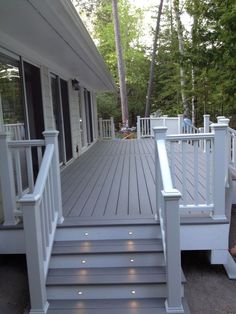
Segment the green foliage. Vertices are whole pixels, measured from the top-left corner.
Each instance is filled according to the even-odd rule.
[[[181,101],[179,69],[181,62],[186,74],[186,83],[185,92],[190,104],[194,96],[196,111],[196,120],[198,125],[202,125],[202,116],[205,112],[210,114],[213,121],[217,115],[230,116],[236,114],[236,7],[235,0],[186,0],[181,10],[188,13],[193,19],[192,30],[183,29],[185,53],[184,57],[179,56],[178,39],[172,11],[169,6],[165,6],[161,24],[161,29],[156,60],[155,78],[152,99],[152,111],[161,110],[162,114],[175,115],[183,112]],[[126,70],[126,78],[130,119],[130,126],[136,122],[136,115],[143,115],[148,82],[150,58],[150,50],[140,44],[142,32],[143,13],[139,10],[134,10],[128,0],[119,0],[119,10],[121,34]],[[111,0],[92,0],[93,9],[89,8],[89,15],[93,14],[94,23],[93,28],[93,34],[99,49],[114,77],[118,86],[117,63],[112,16]],[[99,106],[99,114],[107,116],[114,115],[118,122],[120,113],[119,104],[119,97],[108,95],[100,95],[98,100]],[[80,2],[84,2],[84,8],[88,2],[82,0],[74,0]]]
[[[117,100],[117,96],[113,93],[101,93],[97,95],[98,115],[104,119],[108,119],[111,117],[113,117],[116,125],[118,125],[120,121],[121,111],[120,106],[118,106]]]
[[[218,115],[225,115],[230,116],[235,112],[236,108],[235,100],[236,86],[236,61],[235,57],[236,53],[236,5],[234,0],[229,0],[223,1],[219,0],[189,1],[186,8],[190,15],[193,16],[195,22],[193,28],[192,45],[189,45],[188,54],[188,62],[194,66],[196,77],[196,87],[195,94],[197,98],[198,118],[205,112],[211,114],[214,118]]]
[[[149,61],[146,55],[146,48],[140,45],[140,38],[142,34],[142,11],[138,9],[134,10],[131,6],[128,0],[120,0],[118,4],[119,12],[119,17],[121,37],[126,75],[126,82],[128,101],[130,125],[136,125],[136,115],[144,115],[144,110],[146,93],[149,67]],[[101,0],[96,2],[96,10],[94,11],[93,36],[99,50],[107,64],[116,82],[118,94],[116,99],[110,95],[103,94],[99,96],[98,102],[99,104],[98,108],[100,116],[110,112],[119,107],[120,100],[119,95],[119,80],[117,68],[117,60],[114,33],[114,29],[112,13],[112,5],[110,0]],[[118,120],[118,111],[120,114],[120,109],[115,112],[116,120]]]

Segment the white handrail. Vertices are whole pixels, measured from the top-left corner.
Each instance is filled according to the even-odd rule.
[[[44,146],[45,144],[45,140],[19,140],[11,141],[12,140],[8,141],[8,146],[12,148],[23,147],[27,147]]]
[[[36,180],[34,189],[33,193],[24,195],[21,199],[20,202],[23,200],[26,202],[29,201],[29,202],[34,201],[38,201],[42,196],[45,185],[49,171],[49,169],[53,156],[54,151],[54,147],[53,144],[48,144],[46,147],[46,148],[39,172]]]
[[[184,313],[182,304],[181,283],[181,268],[180,245],[180,229],[179,206],[179,200],[181,196],[178,190],[174,189],[172,181],[168,157],[165,143],[165,139],[167,128],[154,127],[155,145],[156,188],[157,217],[159,217],[161,230],[164,253],[166,263],[167,281],[167,298],[165,304],[167,314],[175,311],[179,313]]]
[[[31,312],[46,313],[47,311],[48,305],[46,293],[46,278],[48,270],[51,253],[58,221],[61,215],[60,209],[61,204],[57,201],[61,199],[61,192],[59,188],[60,184],[58,175],[59,171],[59,164],[57,140],[58,131],[44,132],[46,147],[35,184],[33,192],[22,196],[19,202],[21,206],[23,215],[26,251],[28,276],[31,302]]]

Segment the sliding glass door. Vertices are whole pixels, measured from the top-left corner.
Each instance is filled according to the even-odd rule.
[[[29,131],[31,139],[36,139],[43,138],[43,132],[45,128],[44,125],[43,109],[42,98],[41,85],[40,74],[40,70],[39,68],[28,63],[24,62],[23,64],[24,74],[25,89],[27,108],[29,120]]]

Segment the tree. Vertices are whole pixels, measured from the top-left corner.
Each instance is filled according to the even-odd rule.
[[[126,88],[125,75],[125,71],[122,48],[121,39],[119,20],[118,9],[117,0],[112,0],[112,6],[114,25],[115,40],[116,46],[117,60],[119,77],[120,89],[121,106],[122,116],[122,120],[123,126],[129,127],[128,126],[129,123],[128,110],[127,93]]]
[[[180,64],[179,68],[180,72],[180,76],[181,94],[183,107],[184,111],[184,115],[187,117],[190,117],[190,113],[188,100],[187,100],[185,91],[186,87],[186,76],[184,66],[184,55],[185,57],[184,48],[183,29],[182,23],[180,17],[179,4],[179,0],[174,0],[173,5],[175,16],[176,23],[177,27],[178,39],[179,44]]]
[[[159,6],[155,33],[153,47],[152,58],[150,68],[150,72],[148,84],[147,94],[146,98],[145,117],[147,117],[150,115],[151,99],[152,89],[153,85],[154,73],[155,63],[157,47],[157,42],[159,34],[160,28],[160,23],[162,11],[163,4],[163,0],[161,0]]]

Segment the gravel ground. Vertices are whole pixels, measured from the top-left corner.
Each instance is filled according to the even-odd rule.
[[[205,252],[198,252],[182,252],[182,263],[187,282],[185,286],[185,294],[192,314],[236,314],[236,280],[229,280],[224,270],[223,266],[214,265],[210,265]],[[29,307],[29,297],[26,265],[25,256],[21,255],[0,255],[0,314],[23,314]],[[230,247],[236,245],[236,207],[232,213],[232,219],[230,237]]]
[[[0,255],[0,314],[23,314],[28,307],[29,301],[29,295],[27,275],[26,262],[25,255]]]

